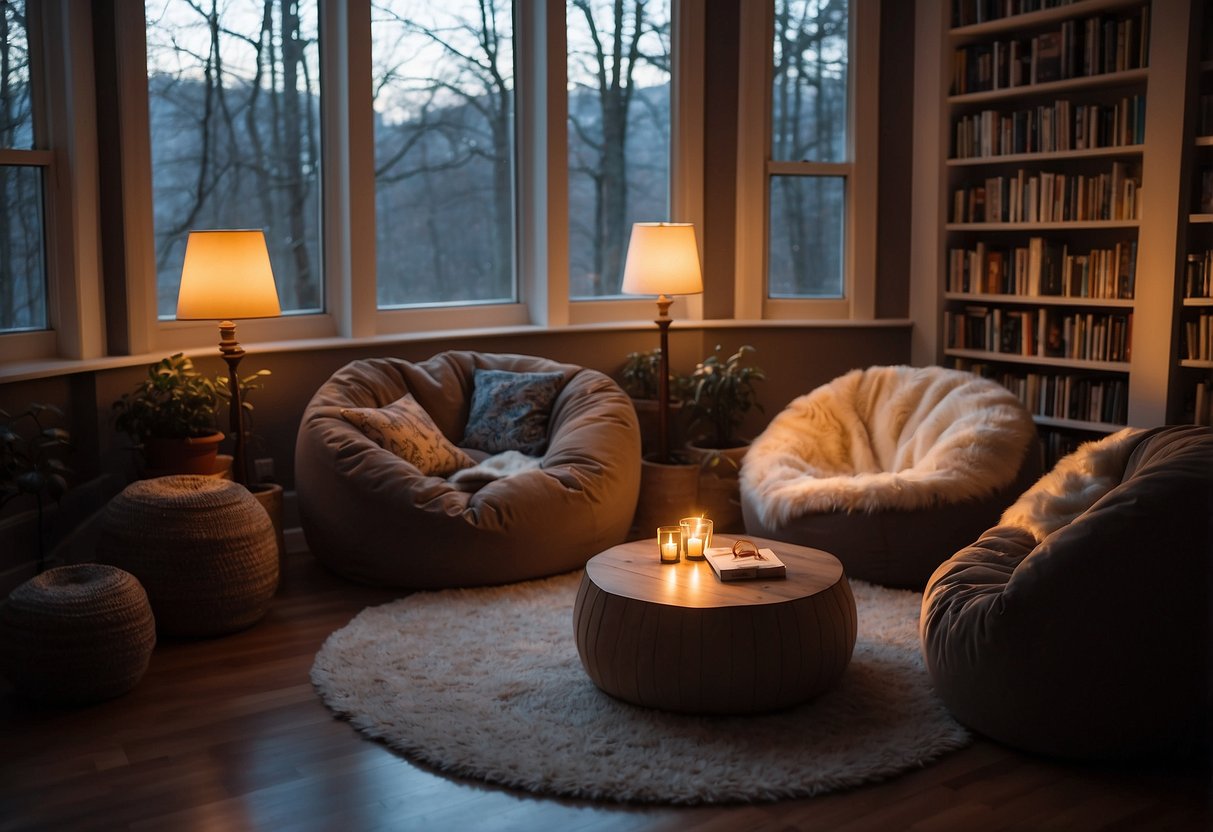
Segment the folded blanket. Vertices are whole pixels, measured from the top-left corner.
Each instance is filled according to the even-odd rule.
[[[478,490],[489,482],[541,468],[543,457],[532,457],[515,450],[510,450],[488,457],[472,467],[460,469],[447,479],[460,491],[473,492]]]

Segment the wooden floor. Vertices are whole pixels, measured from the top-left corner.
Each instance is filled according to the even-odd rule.
[[[326,636],[367,605],[389,601],[394,594],[353,586],[324,572],[306,555],[292,556],[284,584],[267,618],[249,631],[214,640],[159,644],[146,677],[131,693],[111,702],[75,710],[41,710],[20,701],[0,682],[0,830],[294,830],[439,829],[448,832],[497,829],[620,830],[829,829],[833,830],[1166,829],[1213,829],[1208,773],[1198,767],[1138,768],[1078,766],[1033,758],[981,741],[922,769],[883,783],[809,800],[715,808],[641,807],[547,799],[439,775],[361,737],[347,724],[333,718],[314,693],[307,677],[314,654]]]

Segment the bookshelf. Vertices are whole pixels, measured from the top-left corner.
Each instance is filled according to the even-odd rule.
[[[1181,300],[1177,338],[1176,389],[1171,408],[1172,421],[1213,425],[1213,22],[1201,3],[1193,14],[1193,29],[1201,33],[1193,52],[1188,97],[1190,116],[1186,128],[1185,179],[1191,189],[1184,197],[1183,206],[1187,212],[1181,231],[1183,257],[1178,270],[1176,293]]]
[[[1051,461],[1077,444],[1127,425],[1150,426],[1167,423],[1177,394],[1176,374],[1202,371],[1178,352],[1186,324],[1213,308],[1178,299],[1174,279],[1182,225],[1206,230],[1213,250],[1213,201],[1200,221],[1197,206],[1180,214],[1184,119],[1193,107],[1186,102],[1188,55],[1174,45],[1190,41],[1188,26],[1202,0],[1074,0],[925,0],[916,6],[916,87],[929,93],[916,99],[913,156],[917,176],[914,197],[911,314],[918,326],[913,346],[914,363],[938,363],[981,372],[1013,389],[1034,415]],[[1186,139],[1194,154],[1203,146],[1213,168],[1213,122],[1209,134]],[[1204,66],[1213,92],[1212,60]]]

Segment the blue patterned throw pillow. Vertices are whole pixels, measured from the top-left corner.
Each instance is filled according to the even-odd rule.
[[[476,369],[473,382],[474,386],[469,416],[461,446],[493,453],[515,450],[530,456],[542,456],[548,441],[548,425],[552,404],[563,386],[564,376],[559,372],[517,372]]]

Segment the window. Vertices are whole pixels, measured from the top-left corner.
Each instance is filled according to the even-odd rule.
[[[669,1],[657,0],[623,4],[596,0],[569,0],[567,7],[569,294],[574,300],[619,296],[628,241],[633,222],[665,220],[670,216],[671,11]]]
[[[436,303],[511,302],[516,299],[514,272],[514,88],[513,4],[507,0],[468,0],[436,3],[419,0],[383,0],[372,5],[372,90],[374,110],[377,300],[380,308]]]
[[[771,127],[767,292],[769,297],[844,297],[842,258],[847,166],[847,142],[849,13],[847,0],[776,0],[774,16]]]
[[[322,306],[320,243],[320,104],[317,0],[267,0],[263,3],[196,3],[189,0],[154,0],[146,3],[147,80],[154,221],[157,312],[161,318],[173,318],[186,238],[192,229],[259,228],[265,231],[283,312],[317,312]]]
[[[768,4],[749,4],[743,9],[742,88],[753,88],[759,78],[767,78],[766,104],[744,100],[739,152],[745,185],[739,185],[738,274],[762,274],[762,292],[750,291],[745,314],[768,316],[866,317],[871,315],[875,262],[870,245],[859,246],[859,229],[875,227],[874,177],[870,173],[875,160],[876,45],[879,3],[858,4],[843,0],[775,0]]]
[[[683,60],[692,36],[670,43],[679,0],[642,0],[618,11],[606,0],[551,4],[496,0],[204,0],[147,0],[99,6],[97,33],[114,39],[98,56],[100,91],[117,90],[100,139],[102,153],[121,157],[100,188],[122,211],[106,230],[119,236],[104,274],[107,306],[99,320],[110,351],[136,353],[205,346],[214,340],[213,324],[173,320],[186,238],[192,229],[264,228],[285,316],[240,325],[248,342],[542,323],[549,326],[648,317],[650,304],[616,297],[632,221],[670,218],[671,136],[698,130],[703,117],[671,112],[672,59]],[[580,296],[609,302],[572,305],[569,271],[575,262]],[[693,188],[674,195],[682,219],[694,203]],[[675,168],[676,181],[695,181],[699,169]]]
[[[26,15],[37,14],[37,3],[28,9],[24,0],[0,0],[0,125],[0,250],[0,333],[48,329],[47,277],[45,261],[43,177],[51,162],[50,151],[36,149],[41,140],[39,123],[36,117],[34,87],[37,82],[30,51],[31,19]]]

